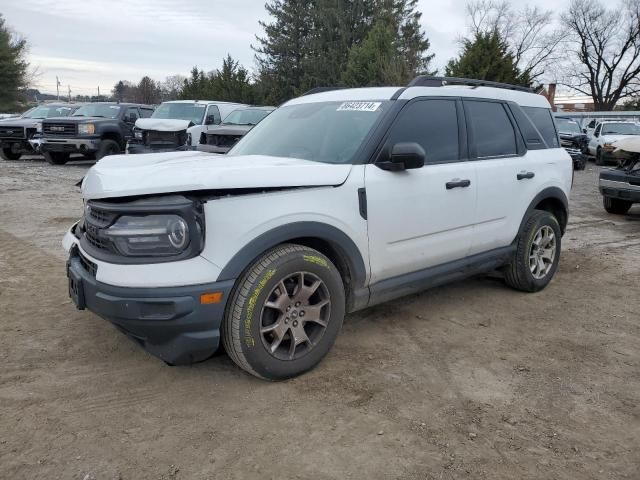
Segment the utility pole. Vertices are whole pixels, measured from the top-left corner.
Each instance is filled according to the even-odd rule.
[[[100,97],[100,89],[99,84],[97,88],[98,93],[98,97]]]
[[[61,82],[59,80],[58,76],[56,76],[56,82],[57,94],[57,98],[58,102],[60,99],[60,95],[59,88],[61,84]]]
[[[69,84],[68,86],[68,101],[70,104],[71,100],[71,89]]]

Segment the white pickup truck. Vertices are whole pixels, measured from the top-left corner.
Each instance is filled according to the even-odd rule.
[[[220,124],[225,117],[233,111],[247,105],[227,102],[194,100],[165,101],[156,109],[150,118],[141,118],[136,122],[132,138],[127,145],[127,153],[132,154],[166,151],[187,150],[198,145],[201,134],[209,130],[209,128]]]

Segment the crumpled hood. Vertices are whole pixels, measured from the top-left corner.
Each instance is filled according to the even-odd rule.
[[[633,153],[640,153],[640,136],[623,136],[625,137],[615,142],[614,146],[619,150],[621,150]]]
[[[632,137],[629,135],[603,135],[601,138],[603,143],[611,143],[626,139]]]
[[[118,155],[105,157],[89,170],[82,183],[82,192],[85,199],[109,198],[206,190],[319,186],[335,186],[344,183],[350,172],[352,165],[335,165],[297,159],[263,156],[223,156],[202,152],[190,151],[188,152],[173,152],[139,155]]]
[[[193,123],[187,120],[171,119],[165,119],[145,118],[143,119],[138,119],[135,124],[135,127],[144,130],[168,132],[177,132],[185,130],[191,126]]]

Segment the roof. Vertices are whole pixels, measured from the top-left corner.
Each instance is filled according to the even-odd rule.
[[[216,104],[239,105],[244,105],[244,104],[233,102],[220,101],[212,100],[173,100],[169,101],[161,102],[164,103],[201,103],[209,105],[210,104]]]
[[[514,102],[522,106],[529,107],[550,108],[550,104],[544,96],[523,91],[481,86],[459,86],[424,87],[376,87],[332,90],[300,97],[289,101],[284,105],[292,105],[308,103],[340,101],[383,101],[395,98],[406,100],[418,97],[458,97],[495,99]]]

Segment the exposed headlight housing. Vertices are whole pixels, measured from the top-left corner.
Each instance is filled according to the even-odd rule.
[[[122,216],[111,226],[104,230],[104,235],[112,240],[120,253],[126,256],[171,256],[178,255],[185,251],[189,245],[190,239],[188,223],[179,215]]]
[[[82,135],[93,135],[95,132],[95,125],[91,123],[86,123],[88,124],[79,124],[78,129],[79,134]]]
[[[604,143],[602,148],[605,150],[610,151],[611,151],[615,150],[615,146],[613,144],[609,143]]]

